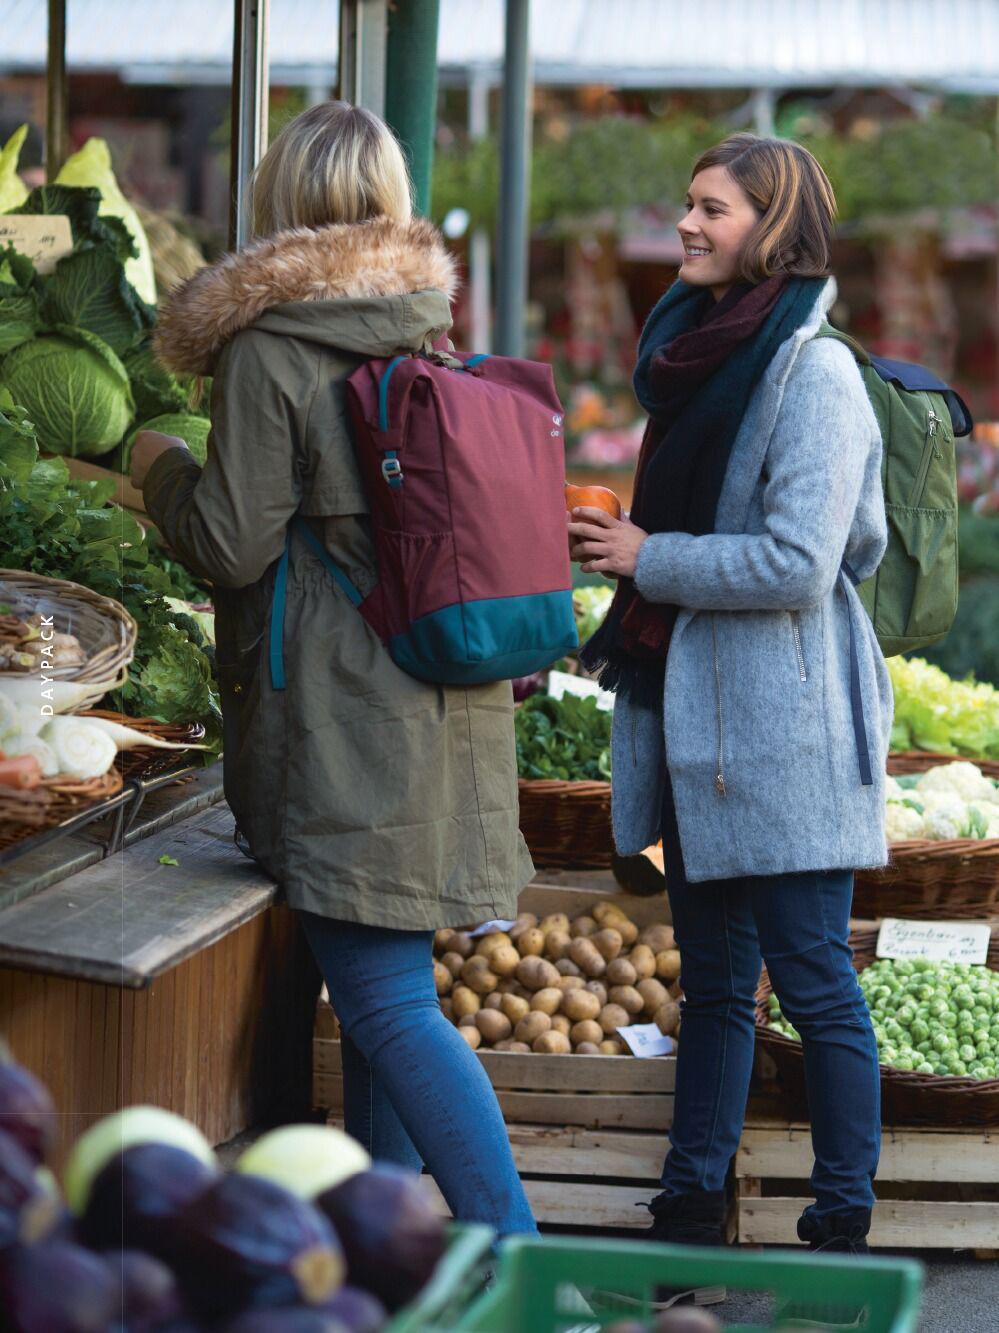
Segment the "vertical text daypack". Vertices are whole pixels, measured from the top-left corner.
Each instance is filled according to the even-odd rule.
[[[958,513],[955,437],[969,434],[973,425],[969,410],[957,393],[925,367],[874,357],[847,335],[824,322],[816,337],[832,337],[848,346],[858,364],[883,440],[882,474],[889,542],[876,574],[858,585],[858,593],[872,620],[878,641],[886,657],[925,647],[943,638],[952,626],[958,603]]]
[[[368,360],[349,376],[346,388],[357,460],[364,481],[378,563],[378,583],[364,599],[304,522],[293,524],[405,672],[423,681],[454,685],[475,685],[526,675],[545,668],[577,646],[565,513],[563,412],[549,366],[520,359],[479,355],[464,358],[434,352]],[[291,536],[278,570],[272,626],[272,684],[283,689],[281,653],[283,595]]]

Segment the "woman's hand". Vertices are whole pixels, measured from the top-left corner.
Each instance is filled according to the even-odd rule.
[[[617,519],[599,508],[584,507],[574,509],[567,515],[571,560],[587,562],[581,565],[584,573],[599,572],[612,577],[634,577],[639,549],[649,534],[627,519]]]
[[[136,488],[141,489],[145,479],[154,462],[163,453],[174,448],[181,448],[189,452],[183,439],[152,430],[144,430],[139,433],[133,446],[131,457],[130,480]]]

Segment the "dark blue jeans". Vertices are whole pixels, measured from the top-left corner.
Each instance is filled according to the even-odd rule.
[[[679,1040],[674,1118],[661,1182],[667,1193],[722,1189],[743,1128],[754,1053],[754,998],[763,959],[784,1013],[802,1037],[815,1162],[810,1182],[817,1202],[806,1211],[815,1216],[874,1206],[873,1184],[880,1148],[880,1085],[876,1043],[867,1006],[853,970],[848,938],[854,874],[848,871],[814,872],[688,884],[683,873],[672,810],[665,810],[663,830],[668,889],[677,941],[682,955],[682,1026]]]
[[[425,1162],[457,1220],[485,1222],[501,1234],[536,1233],[536,1226],[514,1163],[503,1118],[490,1081],[473,1051],[440,1011],[433,978],[432,932],[392,930],[347,923],[300,911],[303,928],[326,983],[342,1029],[345,1128],[377,1159],[419,1171]]]

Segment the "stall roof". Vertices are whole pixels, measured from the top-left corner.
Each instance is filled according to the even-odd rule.
[[[674,0],[535,0],[530,31],[538,84],[606,83],[639,87],[768,87],[916,85],[979,93],[999,93],[999,0],[699,0],[693,7]],[[231,58],[232,4],[226,0],[75,0],[68,7],[68,58],[71,69],[114,70],[133,82],[228,83]],[[270,51],[274,82],[332,84],[337,46],[338,0],[271,0]],[[476,67],[498,77],[502,58],[504,0],[441,0],[439,60],[442,77],[452,81]],[[0,0],[0,70],[9,73],[44,69],[47,7],[38,0]]]

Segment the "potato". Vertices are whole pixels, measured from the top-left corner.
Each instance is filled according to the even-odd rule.
[[[610,1005],[620,1005],[632,1018],[643,1012],[644,1002],[640,993],[633,986],[619,986],[610,988],[608,997]]]
[[[562,1011],[574,1022],[596,1019],[602,1007],[600,998],[586,989],[576,989],[563,994]]]
[[[518,1022],[514,1031],[515,1040],[526,1042],[530,1045],[540,1036],[551,1029],[551,1019],[549,1015],[541,1011],[532,1011]]]
[[[539,928],[534,927],[528,930],[519,936],[516,947],[522,957],[542,955],[545,944],[545,937]]]
[[[450,997],[445,997],[440,1000],[439,1005],[441,1011],[447,1019],[453,1023],[456,1022],[453,1009],[453,1004]]]
[[[461,1017],[457,1025],[459,1027],[475,1026],[475,1015],[469,1014]]]
[[[556,967],[559,973],[564,976],[577,977],[581,977],[581,969],[568,956],[564,956],[557,961]]]
[[[553,961],[557,961],[566,955],[571,944],[571,938],[567,931],[551,930],[546,936],[545,954]]]
[[[651,948],[644,944],[637,944],[629,953],[628,960],[639,980],[654,977],[656,968],[655,955]]]
[[[479,995],[470,988],[464,985],[459,985],[454,987],[450,997],[455,1018],[459,1020],[466,1015],[474,1015],[481,1007],[482,1001]]]
[[[612,927],[620,933],[626,950],[635,943],[639,934],[639,927],[624,915],[620,917],[607,919],[607,926]]]
[[[493,950],[488,957],[491,969],[502,977],[513,976],[520,961],[520,956],[516,948],[511,944],[505,944]]]
[[[561,976],[557,984],[559,988],[563,993],[567,993],[573,990],[580,990],[584,988],[584,984],[583,980],[580,976],[572,975],[567,976]]]
[[[587,937],[595,933],[598,928],[597,923],[593,917],[588,915],[581,915],[573,920],[570,927],[570,934],[573,938],[582,937]]]
[[[517,968],[516,975],[518,980],[530,991],[535,992],[545,988],[557,986],[559,974],[553,964],[537,956],[529,956],[522,959]]]
[[[479,938],[476,943],[475,953],[489,958],[495,950],[508,946],[512,947],[512,942],[508,934],[501,931],[496,931]]]
[[[606,1035],[610,1036],[619,1029],[630,1025],[631,1019],[628,1011],[618,1004],[609,1003],[602,1008],[597,1021]]]
[[[522,913],[518,917],[513,926],[509,929],[508,933],[511,939],[515,944],[519,938],[525,931],[533,928],[538,925],[538,919],[536,915],[531,913]]]
[[[523,1042],[517,1041],[513,1039],[506,1039],[496,1043],[493,1049],[497,1051],[502,1051],[510,1053],[518,1053],[525,1054],[530,1053],[530,1046]]]
[[[500,1011],[484,1009],[475,1014],[474,1021],[485,1042],[491,1045],[496,1041],[510,1038],[513,1028],[510,1019]]]
[[[601,900],[594,907],[591,914],[601,927],[605,924],[605,919],[610,915],[621,917],[624,916],[623,910],[615,904],[607,900]]]
[[[598,997],[602,1008],[608,1001],[608,991],[606,986],[603,982],[596,980],[586,982],[585,989]]]
[[[551,1030],[540,1035],[532,1044],[532,1051],[545,1054],[571,1054],[571,1044],[568,1036],[564,1033]]]
[[[468,987],[477,993],[484,996],[495,990],[500,978],[490,969],[488,960],[480,955],[476,955],[466,961],[462,969],[461,979]]]
[[[681,1012],[678,1004],[674,1000],[669,1000],[655,1012],[654,1021],[664,1035],[675,1036],[679,1028]]]
[[[475,943],[466,932],[454,932],[451,937],[448,943],[448,950],[459,953],[464,958],[469,958],[474,952]]]
[[[572,1025],[570,1020],[563,1013],[556,1013],[552,1018],[552,1030],[568,1035]]]
[[[591,1042],[581,1042],[574,1048],[574,1055],[599,1055],[601,1052],[598,1044]]]
[[[573,940],[569,953],[571,958],[581,969],[583,973],[590,977],[597,977],[603,974],[606,969],[606,962],[603,956],[590,940],[586,938],[580,937]]]
[[[451,989],[454,982],[454,977],[450,970],[439,961],[435,961],[433,965],[433,973],[436,992],[439,997],[447,994]]]
[[[618,930],[611,928],[603,928],[591,937],[591,942],[597,949],[606,962],[610,962],[619,955],[623,947],[623,938]]]
[[[643,1001],[644,1012],[649,1015],[654,1015],[657,1010],[669,1000],[669,993],[665,986],[655,978],[648,978],[639,982],[636,988]]]
[[[622,1042],[612,1039],[607,1039],[600,1043],[599,1048],[599,1053],[603,1055],[619,1055],[623,1054],[624,1046]]]
[[[473,1026],[458,1027],[459,1033],[473,1050],[478,1050],[482,1043],[482,1036],[477,1027]]]
[[[578,1046],[582,1043],[590,1043],[598,1045],[604,1038],[604,1034],[599,1024],[591,1019],[576,1022],[572,1026],[569,1034],[574,1046]]]
[[[483,1010],[501,1010],[502,996],[499,991],[494,991],[485,997],[482,1006]]]
[[[435,931],[433,945],[433,950],[435,954],[439,956],[447,952],[450,947],[450,941],[457,932],[452,928],[443,928]]]
[[[539,1010],[550,1015],[556,1014],[563,1003],[563,992],[557,987],[547,987],[535,993],[531,1003],[531,1010]]]
[[[679,951],[675,949],[668,949],[656,953],[656,973],[658,977],[670,982],[676,981],[679,977],[681,972],[681,956]]]
[[[621,957],[612,960],[608,965],[606,976],[607,983],[612,986],[634,986],[638,978],[634,968],[627,958]]]
[[[675,947],[675,940],[673,927],[664,923],[656,923],[643,930],[639,938],[639,942],[648,946],[654,954]]]
[[[452,950],[445,953],[440,961],[451,973],[454,978],[459,977],[465,960],[458,952]]]
[[[530,1010],[529,1001],[517,995],[507,994],[501,997],[501,1010],[513,1024],[518,1023]]]
[[[509,994],[516,994],[516,987],[519,985],[514,978],[501,978],[497,986],[497,992],[502,995]]]
[[[539,923],[539,927],[546,936],[553,931],[566,934],[570,933],[570,924],[569,917],[564,913],[552,913],[543,917]]]

